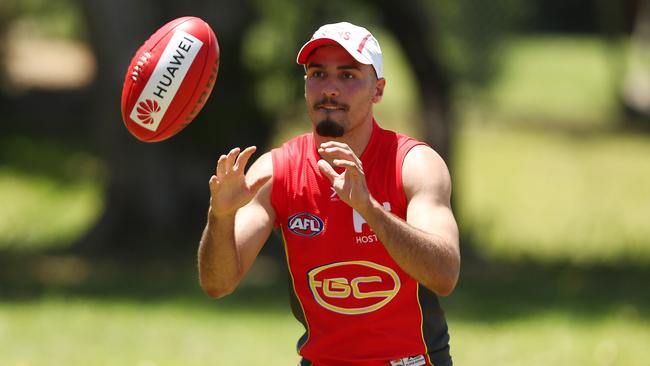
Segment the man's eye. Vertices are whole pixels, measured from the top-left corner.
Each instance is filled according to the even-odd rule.
[[[311,73],[311,77],[316,78],[322,78],[324,76],[324,72],[320,71],[315,71]]]
[[[341,74],[341,78],[346,79],[353,79],[354,77],[355,76],[351,73],[347,72]]]

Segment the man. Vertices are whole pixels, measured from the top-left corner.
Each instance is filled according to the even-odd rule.
[[[346,22],[322,26],[299,52],[297,62],[305,67],[305,97],[313,132],[295,138],[263,155],[244,173],[244,169],[255,148],[234,149],[219,158],[215,175],[210,178],[211,198],[207,224],[199,246],[199,271],[202,288],[212,297],[219,298],[232,292],[249,269],[274,226],[281,228],[292,284],[291,298],[294,314],[307,330],[297,343],[302,365],[330,366],[351,365],[451,365],[446,321],[436,295],[446,296],[451,293],[458,279],[460,258],[457,226],[450,205],[451,183],[446,164],[430,147],[411,138],[380,128],[373,116],[373,105],[381,100],[386,83],[383,77],[382,56],[378,41],[365,29]]]

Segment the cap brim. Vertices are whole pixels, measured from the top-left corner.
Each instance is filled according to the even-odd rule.
[[[364,59],[360,54],[356,54],[350,50],[346,48],[343,44],[334,39],[328,38],[318,38],[310,41],[305,44],[300,50],[297,57],[297,63],[301,65],[306,64],[309,57],[315,49],[321,46],[335,44],[340,46],[348,52],[354,59],[363,64],[371,65],[372,63]]]

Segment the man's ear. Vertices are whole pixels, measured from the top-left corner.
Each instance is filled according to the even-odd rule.
[[[375,93],[372,99],[372,102],[376,104],[380,102],[383,96],[384,90],[386,83],[386,82],[385,78],[381,78],[376,81],[375,88]]]

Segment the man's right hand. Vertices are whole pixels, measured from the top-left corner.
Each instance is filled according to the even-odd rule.
[[[256,146],[251,146],[240,152],[240,148],[234,148],[226,155],[221,155],[218,161],[216,170],[216,174],[211,177],[209,183],[211,193],[210,206],[211,215],[219,217],[234,215],[238,209],[242,207],[252,200],[256,193],[271,177],[269,176],[257,178],[254,182],[247,182],[244,172],[247,163],[249,159],[256,150]]]

